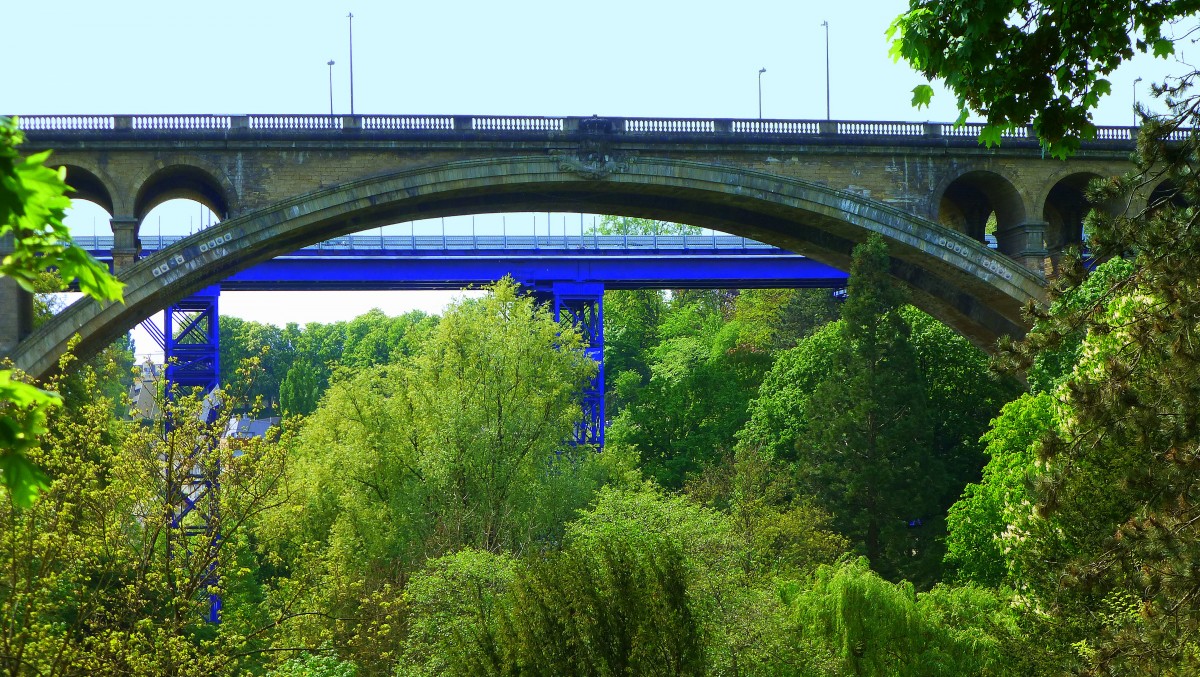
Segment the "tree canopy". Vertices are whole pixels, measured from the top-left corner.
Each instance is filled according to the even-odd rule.
[[[1189,23],[1200,8],[1200,0],[1088,2],[1086,8],[1068,0],[1023,1],[1019,0],[910,0],[908,11],[897,18],[889,29],[893,58],[903,59],[930,80],[942,80],[956,97],[963,121],[971,111],[983,116],[987,123],[980,140],[990,146],[1000,142],[1002,133],[1030,124],[1051,153],[1062,158],[1078,149],[1080,141],[1095,137],[1092,115],[1102,97],[1112,92],[1108,74],[1139,52],[1164,57],[1174,54],[1174,42],[1193,29]],[[934,92],[927,84],[915,88],[913,101],[917,106],[927,103]],[[1184,24],[1181,35],[1173,32],[1177,24]]]

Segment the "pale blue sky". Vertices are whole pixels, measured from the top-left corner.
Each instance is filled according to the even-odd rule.
[[[825,118],[825,31],[820,22],[830,21],[831,111],[834,119],[947,121],[957,117],[952,98],[940,89],[931,108],[918,111],[909,106],[910,92],[923,78],[887,58],[886,27],[908,4],[903,0],[874,0],[821,3],[744,0],[740,2],[664,2],[655,0],[392,2],[382,0],[278,2],[211,0],[201,3],[67,0],[56,2],[12,2],[3,11],[6,51],[13,63],[0,90],[0,111],[19,114],[152,113],[327,113],[329,109],[329,60],[333,58],[334,110],[349,112],[347,11],[353,11],[355,113],[418,113],[720,117],[755,117],[758,113],[758,68],[766,67],[761,90],[765,118]],[[448,296],[390,293],[322,300],[314,296],[224,294],[223,312],[263,321],[332,321],[377,306],[394,313],[412,305],[438,310]],[[1112,76],[1113,92],[1096,114],[1098,124],[1130,124],[1134,79],[1141,75],[1140,99],[1149,97],[1148,82],[1169,71],[1172,64],[1140,58]],[[155,233],[161,215],[164,233],[187,232],[195,207],[151,213],[144,230]],[[95,223],[103,233],[105,214],[85,206],[69,222],[76,232],[90,235]]]

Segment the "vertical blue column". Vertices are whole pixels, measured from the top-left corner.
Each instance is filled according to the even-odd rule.
[[[201,414],[206,424],[213,424],[217,420],[220,403],[217,398],[207,396],[219,387],[219,285],[212,285],[167,308],[164,312],[163,342],[167,399],[172,399],[176,393],[191,394],[198,388],[204,398]],[[196,467],[183,482],[171,508],[171,527],[189,537],[203,537],[213,553],[221,538],[213,526],[217,519],[215,495],[219,488],[219,468],[212,469],[211,474]],[[210,589],[208,622],[219,623],[222,599],[214,590],[217,583],[217,561],[215,556],[208,569],[205,584]],[[171,424],[169,415],[166,420],[168,430]],[[201,506],[201,502],[206,496],[210,499]]]
[[[604,444],[605,413],[603,313],[603,299],[604,285],[600,282],[553,282],[549,290],[537,294],[551,302],[555,320],[560,322],[568,319],[581,330],[587,343],[586,353],[597,363],[598,369],[595,377],[583,392],[581,402],[584,412],[583,419],[575,432],[571,443],[578,445],[589,444],[600,447]]]

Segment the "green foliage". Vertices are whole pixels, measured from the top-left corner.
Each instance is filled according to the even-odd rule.
[[[36,498],[37,493],[48,486],[49,478],[44,471],[29,461],[26,453],[46,431],[46,421],[49,409],[60,404],[57,394],[39,389],[28,384],[12,380],[12,371],[0,370],[0,414],[0,448],[5,451],[0,457],[0,471],[4,472],[5,484],[12,501],[19,507],[28,508]]]
[[[737,436],[740,452],[755,450],[793,467],[802,493],[814,496],[843,534],[849,536],[888,577],[906,576],[926,587],[938,579],[941,556],[942,513],[956,498],[964,483],[976,479],[984,460],[977,441],[994,412],[1018,390],[1016,384],[990,375],[986,356],[952,331],[917,310],[903,307],[889,280],[886,249],[878,242],[860,248],[842,320],[822,327],[779,356],[750,407],[750,419]],[[921,519],[921,527],[907,528],[908,521]]]
[[[840,309],[838,301],[830,289],[754,289],[740,291],[734,301],[734,312],[729,322],[736,337],[735,345],[743,349],[774,353],[794,347],[798,341],[838,318]]]
[[[994,587],[1004,584],[1019,586],[1026,579],[1022,564],[1038,565],[1017,556],[1025,550],[1022,542],[1027,536],[1028,523],[1033,516],[1029,487],[1037,475],[1037,450],[1041,437],[1054,426],[1053,397],[1045,392],[1025,395],[1004,407],[983,439],[990,459],[984,469],[981,482],[967,486],[960,500],[951,507],[947,520],[948,531],[945,561],[955,580]]]
[[[621,409],[611,418],[608,440],[637,447],[648,473],[664,486],[678,488],[688,477],[723,459],[732,448],[735,434],[747,421],[749,404],[778,349],[792,345],[797,338],[826,320],[833,308],[832,296],[822,290],[816,294],[783,290],[758,290],[734,295],[724,292],[675,293],[668,304],[656,298],[617,296],[618,303],[606,309],[620,339],[630,337],[611,352],[624,357],[621,363],[627,367],[611,376],[613,399]],[[650,317],[656,322],[650,330],[626,329],[631,318]]]
[[[1102,97],[1112,91],[1106,76],[1138,52],[1164,57],[1173,53],[1174,38],[1169,35],[1172,23],[1187,22],[1200,7],[1196,0],[1174,0],[1152,3],[1092,2],[1085,13],[1066,0],[1027,2],[1019,0],[910,0],[909,11],[895,19],[888,31],[892,57],[905,60],[928,79],[940,79],[956,95],[962,121],[971,110],[987,118],[979,140],[990,146],[1001,142],[1001,134],[1032,122],[1034,130],[1052,155],[1064,158],[1096,134],[1091,115]],[[927,104],[932,93],[925,84],[914,90],[913,105]]]
[[[944,460],[931,452],[930,420],[916,354],[909,339],[910,329],[899,312],[905,298],[889,279],[890,267],[885,243],[877,237],[855,248],[847,299],[843,307],[839,349],[834,357],[835,371],[812,392],[809,434],[797,441],[798,469],[808,486],[834,516],[840,530],[862,546],[869,560],[887,576],[896,576],[914,548],[905,527],[910,519],[929,519],[936,514],[938,497],[946,481]]]
[[[405,601],[412,614],[403,666],[398,675],[475,675],[503,673],[509,647],[502,648],[500,635],[505,612],[504,599],[517,576],[517,562],[510,556],[469,549],[428,561],[405,588]]]
[[[809,434],[811,395],[818,385],[833,374],[842,337],[842,323],[838,321],[824,326],[803,340],[794,348],[781,353],[762,381],[758,398],[752,401],[749,408],[750,416],[745,426],[737,434],[739,447],[760,449],[773,459],[795,462],[798,439]]]
[[[339,366],[354,369],[387,364],[413,354],[415,347],[436,323],[436,318],[416,310],[394,319],[375,309],[351,321],[328,324],[311,323],[302,328],[292,323],[284,328],[233,318],[220,318],[222,383],[232,383],[236,376],[235,369],[247,358],[257,358],[260,365],[254,384],[249,384],[250,402],[260,398],[265,412],[269,414],[308,414],[315,410],[321,396],[329,386],[332,374]]]
[[[582,338],[573,326],[556,324],[546,309],[505,281],[481,299],[465,300],[451,307],[412,356],[391,364],[345,372],[335,380],[297,440],[290,496],[285,510],[264,521],[261,534],[276,549],[294,581],[311,580],[299,604],[359,619],[331,630],[317,617],[316,627],[297,631],[307,643],[327,640],[366,670],[382,669],[400,654],[395,642],[406,611],[396,606],[396,592],[427,560],[468,547],[488,552],[532,553],[561,543],[563,523],[606,481],[626,482],[630,463],[625,455],[570,447],[566,442],[581,415],[577,395],[597,367],[583,351]],[[418,662],[435,661],[429,649],[420,649]]]
[[[1041,673],[1033,653],[1035,639],[1021,629],[1021,619],[1010,597],[977,588],[939,588],[917,595],[910,584],[887,583],[871,571],[863,558],[819,568],[809,588],[786,590],[795,614],[795,630],[800,639],[834,655],[836,674],[889,675],[1024,675]]]
[[[244,443],[238,453],[214,444],[216,430],[198,421],[199,402],[184,396],[166,407],[178,426],[171,432],[112,419],[113,404],[104,397],[96,371],[87,366],[70,369],[82,395],[69,397],[66,405],[53,411],[40,444],[29,451],[30,459],[53,478],[39,501],[24,510],[7,503],[0,508],[0,615],[8,621],[0,626],[1,662],[5,674],[138,674],[221,675],[242,673],[246,660],[281,617],[259,624],[244,612],[232,611],[219,628],[203,622],[208,600],[205,588],[211,562],[233,563],[243,545],[244,526],[268,506],[284,461],[281,449],[262,441]],[[221,465],[223,493],[192,494],[199,512],[180,526],[169,519],[191,477]],[[246,577],[237,567],[222,569],[222,593],[237,597]],[[211,511],[223,539],[192,533],[195,515]]]
[[[69,232],[61,220],[70,203],[65,194],[70,188],[65,184],[65,169],[52,170],[44,165],[50,154],[49,150],[22,159],[15,148],[24,140],[14,118],[0,116],[0,239],[12,236],[11,248],[0,262],[0,276],[9,277],[32,293],[42,271],[55,270],[64,282],[76,281],[84,294],[101,301],[120,301],[122,285],[81,248],[71,243]]]
[[[1051,555],[1043,548],[1063,546],[1060,535],[1075,528],[1046,522],[1034,511],[1032,486],[1045,471],[1039,462],[1043,437],[1062,426],[1054,394],[1072,373],[1082,354],[1086,330],[1078,325],[1063,333],[1064,324],[1054,327],[1048,319],[1041,320],[1028,342],[1042,346],[1032,357],[1029,375],[1031,392],[1006,405],[982,438],[989,458],[980,483],[968,485],[959,501],[949,511],[946,563],[957,580],[991,586],[1056,588],[1056,579],[1045,580],[1044,558]],[[1133,263],[1123,259],[1111,259],[1098,266],[1082,283],[1056,298],[1049,311],[1049,317],[1081,314],[1104,302],[1109,291],[1132,273]],[[1043,533],[1044,538],[1029,539],[1034,531]]]
[[[920,108],[929,106],[931,102],[934,93],[932,87],[926,84],[915,86],[912,91],[913,95],[911,105],[919,110]]]
[[[657,220],[628,217],[602,216],[595,229],[596,233],[602,235],[661,235],[665,236],[688,235],[701,235],[702,229],[698,227]]]
[[[357,677],[358,673],[357,667],[351,662],[339,660],[335,655],[306,654],[302,656],[290,659],[268,673],[268,677]]]
[[[1095,204],[1120,204],[1143,185],[1171,185],[1176,194],[1116,214],[1094,211],[1088,218],[1089,243],[1096,258],[1125,257],[1089,276],[1080,261],[1071,262],[1051,288],[1054,305],[1037,313],[1039,323],[1013,354],[1016,365],[1032,369],[1037,387],[1051,398],[1050,424],[1031,448],[1037,453],[1025,519],[1007,521],[1017,539],[1006,561],[1016,581],[1055,622],[1062,644],[1072,645],[1087,674],[1191,674],[1200,669],[1200,653],[1192,631],[1200,621],[1194,582],[1200,547],[1196,529],[1200,465],[1195,462],[1200,439],[1200,375],[1195,318],[1200,315],[1195,264],[1200,248],[1194,225],[1200,186],[1195,177],[1196,135],[1177,131],[1196,126],[1196,96],[1186,91],[1196,78],[1194,71],[1157,90],[1165,94],[1173,115],[1144,121],[1132,174],[1093,185],[1088,199]],[[1135,14],[1196,9],[1187,3],[1166,3],[1160,6],[1131,8]]]
[[[704,645],[689,595],[690,573],[683,549],[673,534],[647,529],[629,514],[617,516],[617,521],[589,522],[573,528],[569,546],[561,553],[529,567],[514,585],[505,641],[522,671],[539,675],[669,674],[686,675],[704,674]],[[603,514],[609,502],[602,498],[598,511]]]
[[[687,475],[720,458],[745,420],[746,406],[769,362],[769,357],[761,352],[742,350],[732,344],[721,315],[711,309],[711,297],[696,296],[674,300],[659,329],[659,342],[647,352],[651,375],[643,387],[637,390],[632,402],[614,418],[608,436],[614,443],[636,445],[648,473],[666,486],[679,487]]]

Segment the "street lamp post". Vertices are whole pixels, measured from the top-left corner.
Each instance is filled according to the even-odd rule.
[[[353,15],[350,11],[347,16],[349,23],[349,68],[350,90],[350,114],[354,116],[354,99],[353,56],[353,38],[352,23]]]
[[[827,104],[827,120],[831,120],[830,107],[830,67],[829,44],[829,24],[827,20],[822,23],[825,29],[826,63],[826,82]]]
[[[332,68],[335,63],[332,59],[327,62],[329,69],[329,89],[330,109],[330,113],[331,119],[334,114],[333,98],[332,75]]]
[[[762,74],[766,72],[765,66],[759,70],[758,75],[758,116],[761,120],[763,116],[762,111]]]
[[[1133,96],[1134,118],[1134,125],[1135,127],[1139,126],[1138,102],[1137,89],[1137,84],[1142,81],[1143,78],[1139,76],[1133,82]]]

